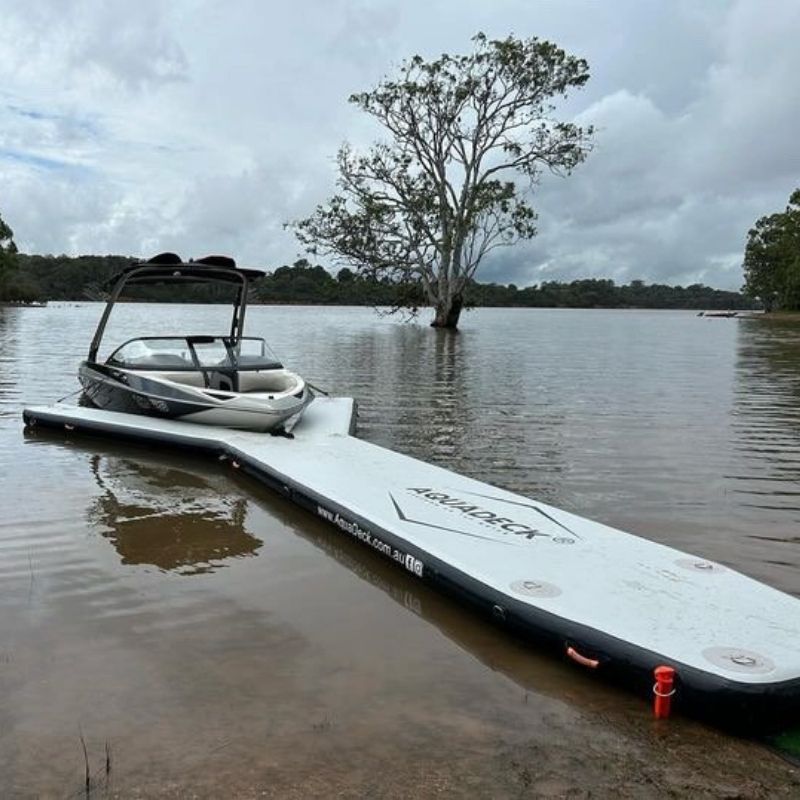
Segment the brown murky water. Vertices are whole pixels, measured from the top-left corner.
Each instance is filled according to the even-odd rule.
[[[92,797],[606,797],[799,797],[798,772],[758,745],[733,739],[685,719],[654,726],[646,705],[506,636],[257,485],[198,458],[88,439],[22,434],[22,404],[49,402],[71,391],[100,306],[63,304],[41,309],[0,310],[0,797],[85,797],[85,741]],[[704,320],[687,313],[484,310],[468,315],[459,337],[393,323],[361,309],[253,308],[249,330],[265,336],[287,363],[322,387],[359,398],[362,437],[733,566],[789,593],[800,592],[800,325],[752,320]],[[225,328],[225,307],[119,306],[107,342],[146,332],[211,332]]]

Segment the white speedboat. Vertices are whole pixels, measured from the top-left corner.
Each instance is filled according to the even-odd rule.
[[[185,263],[175,254],[165,253],[126,269],[112,280],[113,288],[90,347],[88,359],[80,364],[79,375],[85,403],[104,409],[149,415],[224,427],[260,431],[290,431],[314,395],[301,377],[283,367],[271,353],[263,339],[243,335],[249,281],[265,274],[258,270],[237,268],[232,258],[213,256]],[[222,335],[143,336],[124,342],[102,363],[98,362],[97,355],[108,319],[125,286],[136,284],[185,284],[214,283],[232,284],[237,288],[230,331]]]

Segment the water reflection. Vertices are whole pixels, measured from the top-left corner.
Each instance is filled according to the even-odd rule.
[[[399,440],[409,441],[409,436],[426,442],[431,461],[442,463],[461,451],[472,426],[471,400],[461,360],[464,337],[445,331],[434,331],[433,335],[418,326],[403,331],[395,340],[392,359],[389,363],[386,388],[397,404],[396,428],[392,434]]]
[[[546,364],[522,365],[520,359],[521,348],[531,349],[513,315],[498,321],[499,330],[465,329],[456,335],[446,331],[434,331],[419,325],[360,331],[341,342],[337,352],[347,367],[351,383],[347,391],[359,399],[359,435],[365,439],[482,480],[553,501],[561,490],[561,481],[553,481],[565,468],[564,412],[552,400],[553,389],[543,375]],[[315,369],[324,376],[324,365]]]
[[[755,320],[742,320],[739,327],[733,412],[734,449],[737,455],[737,469],[729,476],[744,508],[759,509],[762,523],[766,511],[786,531],[785,537],[777,527],[768,533],[771,540],[786,539],[797,543],[800,539],[792,529],[800,520],[800,325],[793,322]]]
[[[217,480],[203,473],[153,460],[131,459],[98,454],[90,456],[91,471],[101,491],[87,510],[87,518],[115,547],[123,564],[152,565],[162,570],[188,575],[212,572],[224,566],[224,562],[232,558],[255,555],[264,542],[246,530],[247,499],[232,494],[224,477]]]
[[[14,400],[18,400],[19,394],[18,379],[14,376],[19,364],[18,345],[16,331],[17,327],[15,323],[18,310],[13,308],[5,308],[0,305],[0,417],[12,416],[16,411]]]
[[[110,445],[93,438],[77,436],[67,443],[60,433],[36,427],[25,436],[84,455],[99,492],[86,509],[86,520],[113,544],[124,565],[152,565],[165,571],[191,575],[216,571],[230,558],[255,555],[264,543],[247,531],[247,512],[252,501],[304,541],[308,542],[360,580],[380,590],[399,606],[429,624],[472,657],[510,679],[522,689],[524,702],[528,703],[528,693],[556,698],[589,712],[606,714],[622,723],[638,705],[626,694],[611,687],[601,686],[579,671],[569,669],[549,652],[540,653],[528,643],[513,639],[505,632],[410,577],[396,567],[270,491],[252,478],[221,470],[214,461],[201,461],[192,468],[167,451],[152,456],[133,446]],[[320,592],[335,585],[337,579],[317,577],[316,583]],[[250,641],[249,623],[240,623],[242,642]],[[137,600],[128,600],[129,611],[137,611]],[[148,629],[140,619],[137,627]],[[294,604],[292,615],[300,613]]]

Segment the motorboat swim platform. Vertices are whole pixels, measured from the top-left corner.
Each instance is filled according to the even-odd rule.
[[[354,434],[355,405],[352,399],[317,397],[307,408],[291,438],[98,409],[60,405],[26,408],[25,423],[202,451],[250,475],[426,583],[494,617],[497,622],[540,647],[546,647],[645,696],[653,697],[653,669],[662,664],[676,669],[674,705],[680,711],[750,730],[800,722],[800,599],[778,591],[721,564],[693,556],[358,439]]]

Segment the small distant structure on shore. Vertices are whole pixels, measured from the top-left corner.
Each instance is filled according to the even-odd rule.
[[[740,315],[740,312],[732,310],[723,310],[719,311],[701,311],[696,315],[699,317],[723,317],[725,318],[736,317]]]

